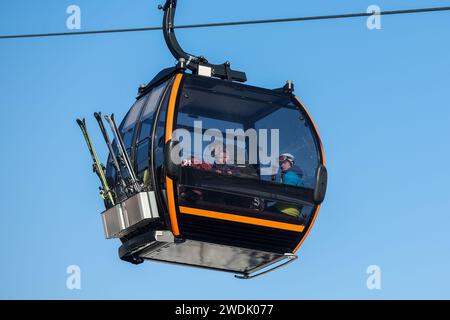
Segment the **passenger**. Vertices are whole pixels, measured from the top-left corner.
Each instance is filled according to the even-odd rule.
[[[281,180],[283,184],[295,186],[305,186],[302,179],[303,173],[301,169],[295,165],[295,158],[292,154],[288,153],[283,153],[279,158],[281,170]]]
[[[281,173],[281,182],[286,185],[297,186],[304,186],[303,179],[302,181],[303,173],[301,169],[295,165],[295,158],[292,154],[288,153],[283,153],[279,158]],[[297,218],[300,216],[301,208],[296,206],[279,202],[277,202],[271,207],[284,214]]]
[[[213,170],[217,173],[227,175],[235,175],[239,173],[239,169],[234,163],[230,164],[230,159],[225,149],[218,147],[220,148],[216,148],[215,153],[215,160],[213,165],[212,166],[212,170]]]
[[[242,197],[241,195],[224,192],[211,191],[203,189],[201,190],[193,187],[183,187],[182,197],[190,202],[197,202],[200,200],[211,203],[217,206],[221,206],[225,211],[229,205],[230,206],[260,211],[262,204],[259,198]],[[227,152],[222,146],[216,146],[214,153],[214,160],[212,164],[192,158],[183,160],[181,166],[184,167],[189,167],[205,171],[214,172],[220,175],[227,176],[234,176],[257,177],[256,173],[250,172],[246,167],[242,167],[230,162],[229,154]]]
[[[183,159],[181,163],[181,167],[193,167],[191,168],[207,171],[212,171],[224,175],[232,175],[242,177],[246,177],[257,178],[259,177],[256,171],[253,167],[246,165],[238,165],[230,160],[228,152],[220,145],[215,147],[214,152],[214,159],[212,163],[205,162],[195,158],[192,155],[191,159]]]

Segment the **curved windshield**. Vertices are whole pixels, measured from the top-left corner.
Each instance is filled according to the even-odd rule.
[[[319,164],[318,154],[316,144],[310,126],[304,114],[298,110],[293,101],[286,105],[274,108],[270,114],[265,115],[255,123],[255,129],[259,130],[262,129],[268,131],[277,127],[279,134],[278,141],[279,145],[278,150],[279,155],[278,170],[274,170],[275,177],[271,176],[263,175],[260,178],[278,183],[283,183],[283,179],[292,169],[300,175],[302,186],[313,189],[315,188],[315,178],[316,170]],[[285,179],[284,183],[293,183],[291,179]],[[292,168],[289,170],[290,164],[292,164]],[[287,167],[287,173],[284,172]]]
[[[181,170],[179,193],[179,202],[181,206],[190,206],[249,215],[256,214],[277,220],[295,219],[303,224],[307,222],[314,207],[313,200],[316,170],[320,163],[316,134],[309,119],[297,102],[287,95],[268,90],[211,79],[191,76],[186,78],[178,108],[176,129],[173,135],[174,139],[179,141],[177,153],[171,160],[180,164]]]

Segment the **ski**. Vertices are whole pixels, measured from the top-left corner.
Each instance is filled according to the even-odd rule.
[[[106,144],[110,153],[111,159],[112,159],[112,163],[117,173],[119,180],[124,191],[127,189],[127,184],[125,181],[121,172],[121,167],[117,159],[108,134],[104,125],[103,120],[101,116],[101,112],[96,112],[95,111],[94,116],[97,121],[103,136]]]
[[[135,192],[140,192],[141,190],[141,186],[138,182],[128,155],[121,135],[119,131],[114,118],[114,114],[110,116],[105,115],[105,118],[109,124],[117,142],[117,145],[119,153],[122,158],[129,175],[134,188]]]
[[[81,120],[82,119],[76,119],[77,123],[80,127],[86,142],[93,161],[93,167],[94,171],[98,176],[101,182],[101,194],[104,200],[107,207],[114,206],[115,202],[107,181],[104,169],[104,167],[101,163],[98,157],[95,149],[91,141],[90,137],[88,133],[86,124],[85,119]]]

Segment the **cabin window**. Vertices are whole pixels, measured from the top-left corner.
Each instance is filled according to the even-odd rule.
[[[315,175],[319,162],[317,148],[311,129],[311,125],[304,114],[297,109],[294,103],[290,102],[285,106],[274,108],[271,113],[263,117],[255,122],[255,129],[269,130],[275,128],[279,130],[279,152],[280,156],[277,170],[273,169],[273,175],[261,175],[260,179],[288,185],[297,185],[313,189],[315,186]],[[286,159],[287,165],[283,165],[283,159]],[[287,173],[282,170],[288,168]],[[270,143],[268,149],[270,153]],[[294,184],[297,179],[298,183]],[[292,174],[288,173],[292,170]],[[298,176],[298,180],[295,176]]]
[[[130,149],[132,144],[133,140],[134,133],[137,121],[147,98],[147,95],[138,100],[131,108],[125,118],[120,127],[120,133],[121,131],[123,141],[126,149]]]
[[[138,178],[146,184],[150,182],[149,169],[149,152],[151,133],[153,125],[155,112],[160,104],[161,98],[165,92],[168,83],[167,81],[152,89],[147,95],[148,98],[145,103],[140,119],[140,125],[139,132],[136,144],[136,166]]]
[[[156,87],[149,93],[149,97],[147,101],[140,120],[141,126],[138,141],[139,142],[149,138],[150,137],[153,121],[153,116],[155,111],[159,105],[160,100],[164,92],[167,87],[167,82],[165,82],[160,85]]]
[[[181,93],[177,116],[177,132],[174,136],[181,142],[185,142],[180,153],[180,177],[178,187],[178,201],[181,206],[191,206],[205,209],[266,218],[281,221],[295,221],[306,224],[314,208],[313,198],[315,173],[319,164],[318,147],[309,121],[298,104],[288,96],[267,90],[210,79],[206,81],[199,77],[186,77],[184,88]],[[184,147],[191,145],[185,153]]]

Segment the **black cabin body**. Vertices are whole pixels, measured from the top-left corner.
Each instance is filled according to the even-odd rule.
[[[143,183],[145,191],[149,194],[151,215],[109,236],[120,237],[123,243],[119,251],[121,259],[135,263],[139,263],[147,259],[209,268],[247,275],[287,258],[292,259],[309,232],[319,211],[326,187],[326,171],[322,145],[315,125],[302,103],[287,89],[270,90],[230,81],[190,74],[182,68],[171,68],[163,71],[143,89],[120,125],[119,129],[137,177]],[[227,129],[258,132],[264,131],[268,132],[266,139],[270,144],[273,130],[278,130],[279,153],[292,155],[295,160],[296,174],[300,182],[296,186],[283,182],[281,168],[274,172],[258,157],[256,163],[249,161],[252,145],[249,137],[236,141],[234,153],[244,155],[245,162],[231,166],[205,161],[196,150],[180,155],[181,163],[174,163],[169,156],[177,144],[174,132],[180,128],[202,143],[200,150],[204,153],[209,136],[220,132],[226,146]],[[119,182],[114,168],[109,160],[106,172],[110,186],[117,186],[115,193],[120,194]]]
[[[101,215],[106,239],[119,238],[122,244],[119,250],[120,259],[136,264],[148,260],[153,260],[207,268],[236,273],[241,278],[249,278],[266,273],[295,260],[297,251],[307,236],[316,218],[325,195],[327,178],[323,148],[316,126],[300,100],[293,95],[293,83],[289,81],[283,88],[272,90],[246,85],[247,76],[244,72],[231,69],[231,63],[211,64],[203,57],[191,55],[183,51],[176,38],[174,20],[177,0],[168,0],[159,8],[164,11],[163,26],[164,39],[177,63],[176,67],[163,70],[147,85],[140,88],[138,98],[118,127],[113,114],[105,117],[115,138],[111,143],[100,112],[94,114],[110,152],[105,173],[89,136],[84,119],[77,119],[86,141],[101,184],[101,192],[106,209]]]

